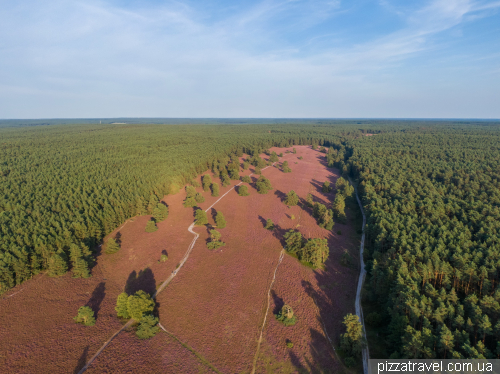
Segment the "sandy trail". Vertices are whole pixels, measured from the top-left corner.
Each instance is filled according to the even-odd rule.
[[[355,307],[356,313],[359,319],[363,326],[363,332],[366,337],[365,327],[361,303],[361,292],[364,281],[366,276],[366,272],[363,257],[365,237],[365,230],[366,218],[362,204],[356,187],[350,177],[349,179],[350,183],[355,187],[356,198],[362,214],[363,219],[362,228],[362,234],[360,248],[360,268],[361,266],[359,277],[356,296],[355,303]],[[368,361],[370,356],[369,353],[369,348],[367,344],[362,350],[363,370],[364,374],[368,374]]]
[[[267,301],[267,307],[259,338],[256,353],[253,361],[253,365],[252,369],[251,374],[255,374],[256,366],[259,354],[260,346],[262,340],[263,332],[265,326],[270,305],[270,295],[272,287],[275,281],[276,275],[278,268],[281,263],[284,256],[284,250],[282,250],[276,267],[274,273],[273,279],[268,290]]]

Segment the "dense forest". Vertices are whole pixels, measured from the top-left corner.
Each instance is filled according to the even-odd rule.
[[[96,247],[103,237],[129,218],[136,215],[151,214],[165,194],[176,192],[194,177],[208,169],[221,170],[227,168],[231,177],[237,178],[230,157],[244,153],[255,155],[272,146],[286,146],[297,144],[325,143],[359,135],[360,131],[351,127],[256,125],[99,125],[65,125],[7,127],[1,128],[0,162],[0,294],[45,269],[52,276],[62,275],[70,269],[75,277],[88,277],[94,260]]]
[[[343,171],[357,177],[368,216],[366,231],[369,258],[367,262],[369,299],[379,305],[379,315],[367,317],[368,322],[382,325],[391,358],[496,358],[500,356],[500,127],[496,126],[457,126],[441,128],[409,129],[396,133],[361,138],[347,142],[345,152],[353,155],[345,163],[341,160],[337,162]]]
[[[308,144],[328,147],[324,155],[326,164],[355,179],[367,213],[367,298],[377,306],[377,312],[367,316],[367,323],[377,325],[392,357],[491,358],[500,354],[500,123],[372,121],[362,121],[253,124],[249,125],[71,124],[7,126],[0,128],[0,294],[42,271],[55,276],[71,271],[76,278],[90,276],[98,245],[106,235],[131,216],[153,213],[164,194],[174,193],[202,172],[212,168],[218,181],[204,187],[212,189],[238,178],[237,156],[250,155],[241,167],[262,167],[258,154],[272,146],[285,147]],[[342,200],[326,208],[336,212]]]

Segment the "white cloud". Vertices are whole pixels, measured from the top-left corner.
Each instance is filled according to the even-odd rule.
[[[81,117],[98,116],[244,116],[359,116],[359,101],[383,97],[389,103],[402,95],[396,81],[381,95],[377,79],[383,76],[390,80],[389,70],[401,64],[407,59],[433,47],[433,36],[464,23],[467,15],[500,7],[500,2],[473,2],[465,0],[434,0],[417,10],[398,11],[408,24],[401,30],[363,44],[301,54],[301,45],[283,43],[280,37],[290,29],[306,30],[343,11],[338,1],[263,1],[249,8],[221,18],[209,17],[201,10],[179,3],[150,7],[125,9],[99,1],[78,2],[50,0],[42,3],[25,1],[8,4],[0,9],[0,16],[5,22],[0,23],[0,98],[10,105],[0,107],[0,117],[61,116]]]

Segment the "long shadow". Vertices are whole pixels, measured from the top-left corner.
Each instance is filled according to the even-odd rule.
[[[274,192],[274,196],[275,195],[279,198],[281,202],[284,202],[286,200],[287,196],[288,195],[283,192],[279,190],[277,190]]]
[[[216,209],[214,208],[212,208],[211,211],[211,215],[213,220],[215,221],[217,213],[218,213]]]
[[[273,310],[273,314],[277,315],[285,304],[283,299],[277,295],[275,291],[273,290],[271,290],[271,295],[273,299],[274,303],[275,306]]]
[[[86,305],[87,306],[88,306],[94,311],[94,315],[96,319],[100,310],[100,306],[106,294],[105,291],[105,282],[101,282],[96,287],[93,292],[89,300]]]
[[[150,268],[146,268],[146,269],[139,271],[138,275],[135,270],[130,274],[127,280],[125,287],[125,292],[130,295],[140,290],[142,290],[149,294],[153,294],[156,290],[156,281],[153,273]]]
[[[87,346],[82,353],[75,368],[73,372],[75,374],[79,373],[79,371],[83,368],[87,361],[88,352],[89,350],[89,346]]]
[[[121,232],[117,232],[115,236],[115,240],[117,243],[117,244],[121,245],[122,241],[121,240],[122,235]]]
[[[267,223],[267,220],[263,217],[261,215],[257,216],[259,217],[259,219],[261,222],[263,226],[264,228]]]
[[[278,224],[274,224],[274,230],[272,230],[272,233],[274,237],[278,239],[283,247],[284,247],[286,243],[284,238],[284,234],[290,230],[285,229],[279,225]]]

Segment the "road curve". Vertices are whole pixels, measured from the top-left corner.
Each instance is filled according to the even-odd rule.
[[[366,276],[366,272],[363,257],[365,237],[365,232],[366,218],[362,204],[358,194],[357,189],[349,176],[349,181],[355,187],[356,198],[362,214],[363,219],[362,228],[362,234],[360,248],[360,268],[361,266],[359,277],[355,302],[355,310],[358,317],[363,326],[363,333],[366,338],[366,333],[362,309],[361,304],[361,292],[364,281]],[[368,361],[370,357],[368,343],[362,351],[363,369],[364,374],[368,374],[369,370]]]

